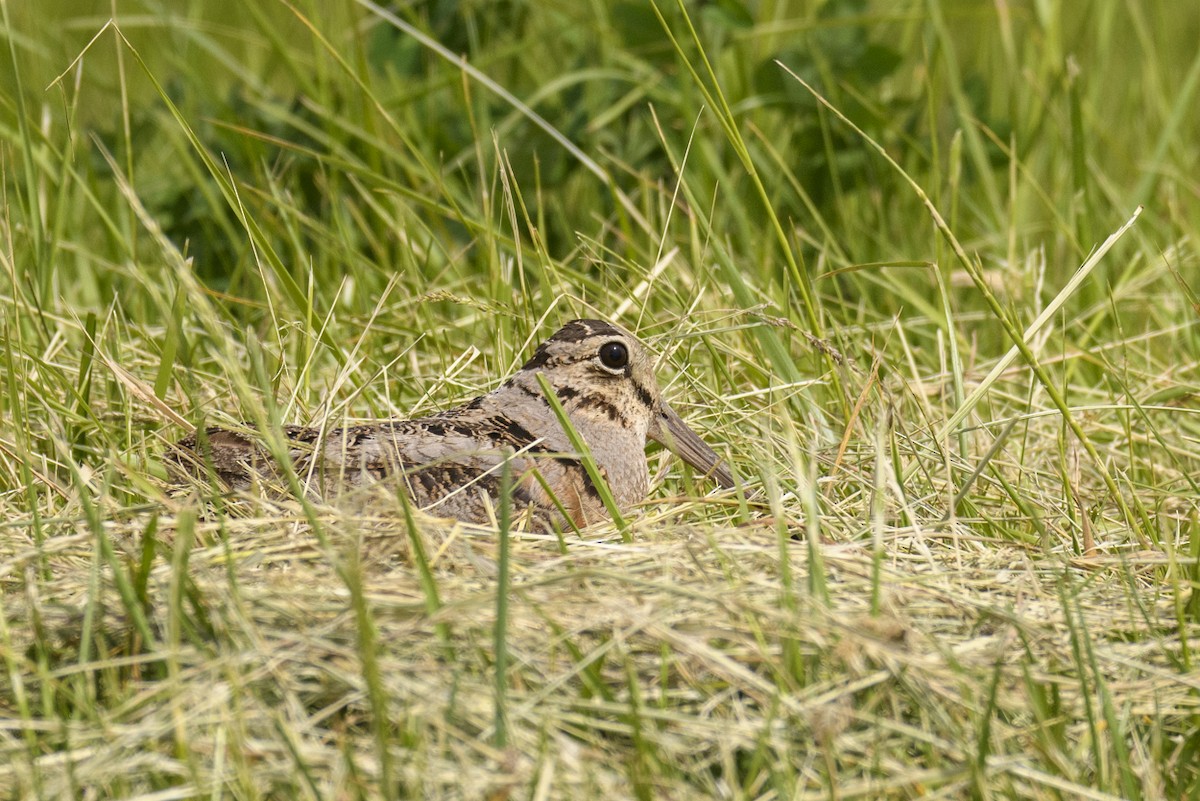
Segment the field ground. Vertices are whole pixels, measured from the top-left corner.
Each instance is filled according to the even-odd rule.
[[[318,3],[0,2],[0,404],[0,796],[14,798],[975,799],[1200,799],[1200,520],[1199,142],[1200,11],[1185,4],[1049,0],[624,3]],[[494,386],[565,319],[604,316],[637,331],[663,358],[660,375],[673,406],[732,462],[742,486],[724,493],[699,483],[665,452],[651,453],[654,490],[623,531],[608,525],[561,537],[448,524],[384,498],[367,509],[180,490],[166,479],[164,448],[199,423],[333,423],[430,413]]]

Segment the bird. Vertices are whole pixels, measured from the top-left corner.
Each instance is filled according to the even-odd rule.
[[[541,528],[583,527],[611,517],[600,490],[538,381],[542,375],[586,448],[621,514],[646,497],[649,490],[648,441],[658,442],[725,489],[736,486],[731,471],[714,450],[692,430],[662,397],[650,351],[630,332],[600,319],[573,319],[539,345],[522,367],[494,390],[445,411],[415,419],[396,419],[324,430],[291,425],[282,427],[293,468],[311,498],[326,499],[376,483],[405,491],[410,501],[432,515],[480,524],[492,523],[501,499],[503,462],[509,461],[511,509],[516,513],[528,513]],[[245,432],[221,427],[198,429],[173,445],[172,466],[194,479],[214,476],[232,490],[245,490],[264,480],[281,484],[284,475],[248,424]]]

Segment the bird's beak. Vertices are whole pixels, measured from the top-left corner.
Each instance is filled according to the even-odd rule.
[[[659,414],[654,417],[647,435],[651,439],[663,445],[705,476],[714,479],[724,488],[733,488],[735,484],[731,472],[716,453],[688,426],[670,406],[662,401]]]

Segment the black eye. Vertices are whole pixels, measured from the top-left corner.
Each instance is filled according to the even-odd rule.
[[[599,353],[599,357],[602,365],[607,368],[613,370],[619,370],[623,368],[627,365],[629,356],[627,347],[620,342],[608,342],[601,346]]]

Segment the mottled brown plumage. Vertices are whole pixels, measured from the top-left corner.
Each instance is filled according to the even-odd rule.
[[[634,336],[608,323],[595,320],[571,321],[540,346],[524,366],[497,389],[456,408],[420,419],[391,421],[327,430],[289,426],[284,428],[296,473],[312,495],[327,498],[375,482],[397,481],[415,503],[432,514],[485,523],[500,494],[502,460],[512,458],[513,502],[519,511],[528,507],[542,524],[562,525],[559,504],[579,527],[609,517],[600,496],[536,380],[539,373],[546,377],[576,430],[585,441],[621,510],[645,498],[648,491],[647,440],[660,442],[725,487],[733,487],[733,477],[717,456],[661,398],[650,355]],[[212,473],[233,488],[247,488],[257,479],[280,480],[266,449],[247,436],[227,429],[211,428],[183,439],[174,448],[174,460],[192,475]],[[536,468],[559,501],[555,503],[532,472]]]

